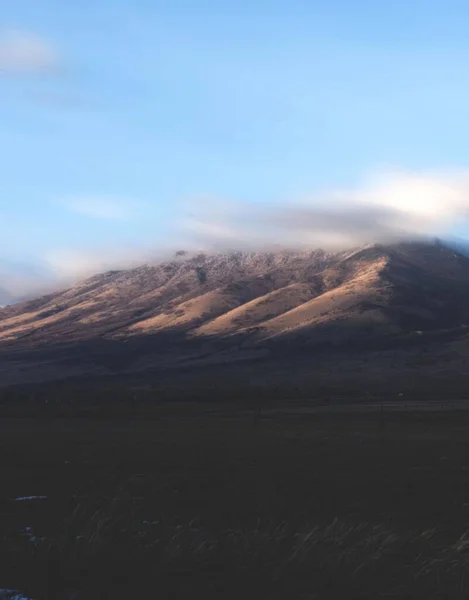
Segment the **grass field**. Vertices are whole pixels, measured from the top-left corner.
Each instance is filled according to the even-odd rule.
[[[468,598],[469,589],[469,411],[372,411],[326,410],[308,413],[265,412],[260,420],[240,411],[186,410],[132,419],[4,419],[0,421],[1,490],[0,495],[0,588],[16,588],[35,600],[69,599],[76,590],[86,599],[181,598],[294,598],[302,599],[387,598]],[[19,501],[15,498],[32,496],[46,498]]]

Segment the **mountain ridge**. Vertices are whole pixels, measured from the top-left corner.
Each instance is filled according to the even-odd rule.
[[[245,309],[253,309],[256,305],[285,300],[285,311],[278,307],[259,321],[269,321],[268,317],[279,318],[281,313],[295,308],[328,292],[334,298],[333,289],[339,294],[347,294],[361,286],[365,288],[375,278],[375,285],[386,289],[391,285],[404,287],[447,286],[452,279],[462,286],[466,284],[464,277],[469,277],[469,260],[452,250],[437,245],[408,243],[395,246],[371,245],[345,252],[329,253],[319,250],[297,252],[285,251],[274,253],[236,253],[213,255],[197,255],[193,258],[162,263],[154,266],[145,265],[129,270],[111,271],[89,278],[68,289],[2,309],[0,313],[0,340],[5,338],[6,330],[14,340],[16,335],[33,334],[36,329],[46,327],[52,331],[72,316],[75,325],[89,325],[89,336],[110,334],[114,331],[130,326],[143,333],[152,329],[196,324],[221,318],[232,310],[240,317]],[[300,294],[300,300],[282,298],[295,291]]]
[[[0,310],[0,354],[7,357],[35,350],[35,356],[45,356],[45,349],[57,347],[78,348],[85,343],[87,352],[76,352],[77,363],[93,367],[94,354],[107,363],[103,344],[121,356],[120,363],[129,371],[142,363],[151,369],[192,360],[233,360],[254,354],[309,352],[326,347],[378,347],[391,338],[398,340],[422,331],[441,331],[469,326],[469,258],[439,243],[408,242],[394,245],[369,245],[335,253],[315,249],[299,251],[285,250],[274,252],[238,252],[210,255],[178,256],[167,262],[96,275],[68,289]]]

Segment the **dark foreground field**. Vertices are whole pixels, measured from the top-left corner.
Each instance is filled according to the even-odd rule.
[[[327,410],[303,414],[272,413],[255,420],[252,414],[196,412],[183,407],[178,412],[131,419],[5,419],[0,422],[1,493],[0,498],[0,588],[17,588],[30,598],[43,599],[231,598],[235,599],[468,598],[469,589],[469,411],[373,411]],[[40,495],[44,498],[18,501],[14,499]]]

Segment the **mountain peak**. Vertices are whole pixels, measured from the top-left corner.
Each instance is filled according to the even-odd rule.
[[[92,340],[124,341],[152,340],[152,354],[167,362],[169,355],[185,354],[184,348],[202,348],[215,341],[227,349],[288,344],[289,349],[296,344],[312,346],[332,340],[336,343],[345,343],[427,329],[435,330],[469,324],[469,259],[439,243],[414,242],[389,245],[375,244],[336,253],[315,249],[256,252],[231,252],[216,254],[179,254],[164,262],[126,270],[110,271],[90,278],[65,291],[3,309],[0,314],[0,347],[17,349],[39,348],[45,344],[74,344]]]

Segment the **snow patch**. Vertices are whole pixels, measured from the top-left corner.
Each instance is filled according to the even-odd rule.
[[[23,595],[19,592],[15,590],[5,589],[0,589],[0,600],[32,600]]]
[[[46,500],[47,498],[47,496],[26,496],[22,497],[19,497],[15,498],[15,501],[20,502],[30,501],[39,500]],[[0,595],[0,600],[2,600],[1,596]]]

